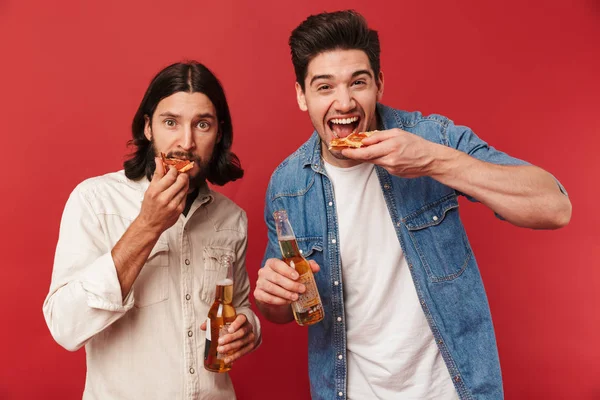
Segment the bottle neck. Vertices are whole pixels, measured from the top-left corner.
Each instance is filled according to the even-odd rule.
[[[233,300],[233,281],[229,279],[225,279],[217,282],[215,293],[215,301],[225,304],[231,304]]]
[[[294,236],[290,236],[292,237],[287,237],[279,238],[279,244],[283,258],[289,259],[290,258],[301,257],[301,254],[299,250],[297,242]]]

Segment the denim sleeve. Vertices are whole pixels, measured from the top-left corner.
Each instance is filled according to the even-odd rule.
[[[261,267],[264,267],[267,259],[272,258],[281,258],[281,253],[279,246],[273,215],[273,203],[272,199],[273,195],[273,179],[271,179],[265,198],[264,218],[268,231],[267,233],[268,237],[268,241],[262,262]]]
[[[463,126],[458,126],[450,122],[447,127],[446,134],[449,146],[465,153],[479,160],[498,165],[511,165],[515,166],[524,165],[531,165],[530,163],[510,156],[496,149],[478,137],[470,128]],[[555,178],[557,185],[563,194],[568,195],[562,184]],[[477,202],[477,199],[459,192],[459,194],[464,196],[471,201]]]

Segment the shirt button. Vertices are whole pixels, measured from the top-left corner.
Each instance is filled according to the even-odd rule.
[[[189,370],[190,374],[194,374],[195,372],[194,368],[190,368]]]
[[[302,254],[303,254],[303,252],[300,248],[299,253]]]
[[[337,321],[340,322],[342,321],[342,318],[341,317],[337,317]]]
[[[334,205],[333,204],[331,201],[327,204],[330,206]]]
[[[190,264],[190,260],[189,259],[185,259],[185,264],[188,265]]]
[[[337,286],[339,285],[339,282],[338,281],[334,281],[334,285]]]
[[[335,244],[336,243],[336,239],[332,239],[331,243]]]
[[[191,330],[189,331],[188,332],[188,337],[192,337],[193,333]]]
[[[343,359],[343,357],[340,353],[340,355],[338,355],[338,359],[341,359],[339,360]]]
[[[344,396],[343,395],[343,392],[339,392],[338,395],[340,397]]]
[[[433,221],[437,221],[438,219],[438,217],[437,216],[433,216],[432,220],[433,218]]]
[[[384,187],[387,191],[388,190],[390,189],[390,185],[389,184],[385,184]]]
[[[191,296],[188,294],[186,294],[185,297],[186,300],[190,300]]]

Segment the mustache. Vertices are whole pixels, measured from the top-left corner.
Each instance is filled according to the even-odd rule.
[[[200,157],[197,156],[191,152],[181,151],[172,151],[168,153],[167,152],[166,157],[171,158],[175,158],[183,160],[196,161],[194,162],[200,163]]]

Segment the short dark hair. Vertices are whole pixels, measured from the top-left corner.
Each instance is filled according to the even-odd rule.
[[[364,17],[353,9],[328,13],[323,13],[310,16],[294,29],[289,39],[289,44],[297,81],[303,89],[309,63],[315,57],[324,52],[338,49],[345,50],[355,49],[364,51],[368,57],[376,79],[378,79],[380,68],[380,45],[377,31],[370,29]]]
[[[133,139],[127,143],[136,149],[124,163],[125,174],[129,179],[138,180],[145,176],[150,180],[155,170],[154,151],[152,144],[144,135],[145,115],[151,120],[159,102],[163,99],[177,92],[202,93],[207,96],[214,105],[219,123],[220,140],[215,144],[212,158],[209,163],[206,179],[213,184],[222,185],[242,177],[244,172],[237,156],[230,150],[233,142],[233,131],[231,117],[228,105],[222,85],[213,73],[204,64],[194,61],[173,64],[165,68],[154,77],[149,86],[133,119],[132,128]]]

